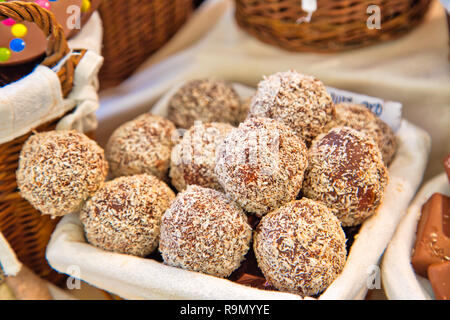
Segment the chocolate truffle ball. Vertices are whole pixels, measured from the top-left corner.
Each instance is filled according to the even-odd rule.
[[[81,133],[74,131],[49,131],[32,135],[24,144],[20,154],[18,169],[16,173],[17,183],[21,196],[29,201],[41,213],[55,217],[78,211],[82,206],[84,201],[94,193],[104,183],[108,170],[108,165],[103,150],[97,143]]]
[[[169,102],[168,111],[168,119],[172,121],[177,127],[188,129],[194,124],[194,121],[211,122],[222,122],[229,123],[234,125],[238,123],[241,112],[241,105],[240,98],[231,85],[223,81],[212,79],[191,80],[180,88],[174,95]]]
[[[153,176],[145,174],[120,177],[108,182],[87,201],[80,214],[80,219],[84,225],[85,235],[88,242],[104,250],[144,257],[151,253],[157,248],[160,234],[161,217],[175,197],[173,192],[165,183]]]
[[[382,202],[388,179],[388,173],[383,161],[378,146],[370,136],[364,133],[348,127],[338,127],[332,129],[327,133],[320,136],[315,139],[309,151],[309,165],[306,171],[302,190],[304,196],[324,203],[340,220],[343,226],[354,226],[360,224],[367,218],[373,215]]]
[[[232,201],[219,191],[198,186],[188,186],[186,190],[178,194],[168,210],[163,215],[161,227],[161,237],[159,249],[166,264],[219,277],[226,277],[239,267],[249,249],[252,232],[244,212]]]
[[[315,295],[325,290],[337,277],[341,273],[346,261],[346,238],[339,221],[324,204],[304,198],[289,203],[263,217],[255,232],[253,246],[258,265],[268,282],[280,290],[307,296]]]
[[[301,139],[287,126],[275,120],[267,118],[250,118],[231,131],[218,148],[215,171],[219,182],[225,192],[247,211],[261,216],[296,198],[301,188],[305,170],[307,166],[307,148]]]
[[[297,133],[298,136],[302,138],[307,145],[318,135],[323,132],[324,128],[334,117],[334,105],[330,96],[327,92],[325,86],[318,80],[311,76],[304,75],[293,71],[287,71],[274,74],[266,78],[258,84],[257,91],[252,101],[249,113],[249,117],[266,117],[274,119],[284,123]]]
[[[221,143],[226,136],[233,128],[230,124],[222,123],[206,123],[196,122],[184,135],[180,143],[176,145],[172,151],[170,175],[173,186],[179,191],[184,190],[187,185],[198,185],[215,189],[221,190],[214,171],[216,156],[216,146]]]
[[[391,128],[382,120],[374,114],[366,107],[363,105],[344,103],[336,105],[336,116],[330,124],[329,123],[328,129],[340,126],[346,126],[369,134],[375,141],[377,143],[382,154],[383,160],[386,165],[390,164],[395,154],[397,146],[396,136]]]
[[[106,156],[110,166],[112,174],[116,177],[146,173],[153,175],[163,180],[167,181],[170,162],[171,152],[174,145],[173,134],[176,129],[173,123],[166,119],[156,115],[148,114],[144,114],[131,121],[125,123],[116,129],[108,141],[106,148]]]

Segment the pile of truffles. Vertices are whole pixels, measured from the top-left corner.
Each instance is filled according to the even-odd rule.
[[[240,277],[253,265],[257,270],[253,277],[263,279],[263,287],[308,296],[316,296],[322,292],[338,277],[345,265],[348,246],[345,228],[358,226],[375,213],[382,202],[388,179],[387,166],[395,155],[396,140],[391,128],[361,105],[335,105],[322,82],[313,77],[289,71],[274,74],[262,80],[251,98],[241,99],[231,84],[214,79],[193,80],[183,84],[169,100],[166,118],[147,113],[120,126],[109,139],[104,155],[102,149],[83,135],[72,132],[51,132],[32,136],[23,147],[17,178],[22,195],[44,214],[61,215],[78,211],[88,242],[104,250],[158,259],[168,265],[249,284]],[[108,166],[110,170],[109,181],[105,178]]]

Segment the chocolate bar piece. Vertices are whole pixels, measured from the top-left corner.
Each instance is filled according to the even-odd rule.
[[[416,241],[411,261],[413,267],[416,273],[427,278],[427,269],[431,264],[443,262],[450,260],[450,197],[435,192],[430,198],[422,207],[422,215],[419,222],[416,234]]]
[[[450,300],[450,261],[442,263],[432,264],[428,269],[428,277],[432,286],[435,296],[436,300]]]

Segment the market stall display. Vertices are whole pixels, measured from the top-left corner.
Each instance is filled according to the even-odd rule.
[[[216,236],[226,237],[228,229],[211,232],[211,241],[200,244],[202,237],[193,236],[194,232],[206,233],[211,223],[192,217],[193,223],[198,229],[187,230],[189,223],[172,234],[170,246],[163,245],[160,249],[164,257],[154,253],[145,258],[107,252],[94,247],[86,241],[83,227],[76,214],[70,214],[61,221],[52,238],[47,251],[47,257],[53,267],[58,270],[64,270],[67,266],[76,262],[81,268],[82,279],[98,287],[128,299],[264,299],[302,299],[301,291],[296,294],[279,292],[258,274],[248,273],[255,258],[247,254],[240,267],[229,277],[225,279],[197,272],[205,269],[193,268],[189,266],[209,266],[196,259],[177,260],[170,260],[169,266],[164,263],[166,250],[180,250],[185,247],[181,244],[199,245],[188,251],[189,255],[202,249],[209,262],[215,261],[213,251]],[[398,146],[395,158],[389,168],[389,182],[384,191],[384,199],[373,216],[364,221],[360,229],[352,234],[350,230],[345,230],[349,241],[348,255],[343,269],[337,268],[339,274],[326,289],[313,297],[323,299],[359,299],[364,297],[367,291],[367,269],[376,265],[383,251],[390,239],[402,214],[420,183],[428,155],[430,145],[429,135],[402,119],[400,130],[396,134]],[[169,101],[181,85],[177,85],[164,96],[152,109],[152,113],[165,117],[169,111]],[[235,84],[233,86],[243,101],[254,94],[254,89]],[[194,207],[201,212],[215,208],[202,200]],[[190,205],[188,199],[195,202],[192,196],[184,199],[177,208],[187,210]],[[257,228],[259,220],[256,215],[247,214],[252,228]],[[186,221],[186,217],[170,214],[172,221]],[[270,174],[270,170],[257,173],[249,165],[247,170],[258,175]],[[379,150],[376,162],[384,166]],[[247,121],[256,121],[251,118],[241,123],[239,128],[245,128]],[[166,227],[161,227],[161,238],[165,237]],[[168,210],[162,217],[163,225],[165,217],[172,211]],[[286,242],[283,250],[288,250],[290,242]],[[195,192],[188,187],[184,192]],[[264,129],[264,125],[260,124],[256,128]],[[371,139],[371,146],[378,147]],[[287,139],[283,144],[290,145]],[[182,200],[183,191],[179,196]],[[174,241],[174,235],[179,239]],[[275,131],[271,129],[265,133]],[[224,262],[223,267],[229,264]],[[252,276],[254,281],[249,280]]]

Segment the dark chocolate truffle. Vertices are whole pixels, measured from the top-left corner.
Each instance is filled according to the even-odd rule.
[[[180,88],[170,100],[168,108],[168,118],[179,128],[189,129],[193,125],[195,121],[210,122],[223,122],[235,125],[238,123],[241,116],[241,105],[240,98],[231,85],[223,81],[212,79],[191,80]]]
[[[120,177],[108,182],[87,201],[80,214],[80,219],[83,223],[86,237],[88,242],[105,250],[144,257],[153,252],[157,247],[159,242],[161,218],[175,196],[172,190],[163,182],[151,175],[143,174],[137,175]]]
[[[268,282],[279,290],[307,296],[313,296],[325,290],[337,277],[341,273],[346,261],[346,240],[344,232],[337,217],[323,204],[309,199],[304,198],[289,203],[263,217],[254,235],[254,249],[258,264]]]
[[[318,135],[324,132],[324,127],[334,118],[334,104],[324,85],[320,81],[313,77],[301,74],[294,71],[286,71],[277,73],[266,78],[258,84],[257,91],[251,103],[249,117],[268,117],[282,122],[295,131],[300,138],[302,138],[307,145]]]
[[[168,210],[163,214],[161,229],[161,237],[159,249],[166,264],[219,277],[226,277],[239,267],[249,249],[252,231],[245,214],[236,204],[219,191],[198,186],[188,186],[186,190],[178,194]]]
[[[369,134],[375,141],[377,143],[382,154],[383,160],[386,165],[389,165],[394,157],[396,151],[397,145],[396,137],[392,129],[387,124],[374,114],[366,107],[363,105],[344,103],[342,103],[335,106],[336,110],[336,116],[328,126],[329,129],[340,126],[346,126]]]
[[[378,146],[372,138],[367,134],[348,127],[338,127],[332,129],[327,133],[320,136],[315,139],[310,149],[308,158],[309,164],[306,172],[302,190],[304,196],[324,203],[340,220],[343,226],[354,226],[360,224],[366,219],[375,213],[382,202],[386,185],[388,181],[388,173],[383,161]]]
[[[304,174],[307,164],[307,148],[301,139],[287,126],[275,120],[267,118],[250,118],[231,131],[218,148],[215,172],[219,182],[225,192],[247,211],[254,213],[261,216],[296,198],[301,188]]]
[[[176,145],[172,151],[171,162],[170,175],[173,186],[179,191],[184,190],[187,185],[196,185],[221,190],[214,171],[216,158],[216,148],[233,128],[230,124],[222,123],[206,123],[196,122],[184,135],[180,143]]]
[[[175,144],[173,140],[176,127],[168,120],[159,116],[146,113],[140,116],[135,119],[125,123],[116,129],[108,141],[106,148],[106,156],[110,165],[111,171],[115,177],[147,173],[153,175],[162,180],[168,180],[168,173],[172,148]]]
[[[101,187],[106,177],[108,170],[108,165],[103,150],[97,143],[81,133],[74,131],[49,131],[32,135],[25,143],[21,151],[18,169],[16,173],[17,181],[21,196],[28,200],[33,206],[43,214],[47,214],[55,217],[78,211],[82,206],[85,200]]]

